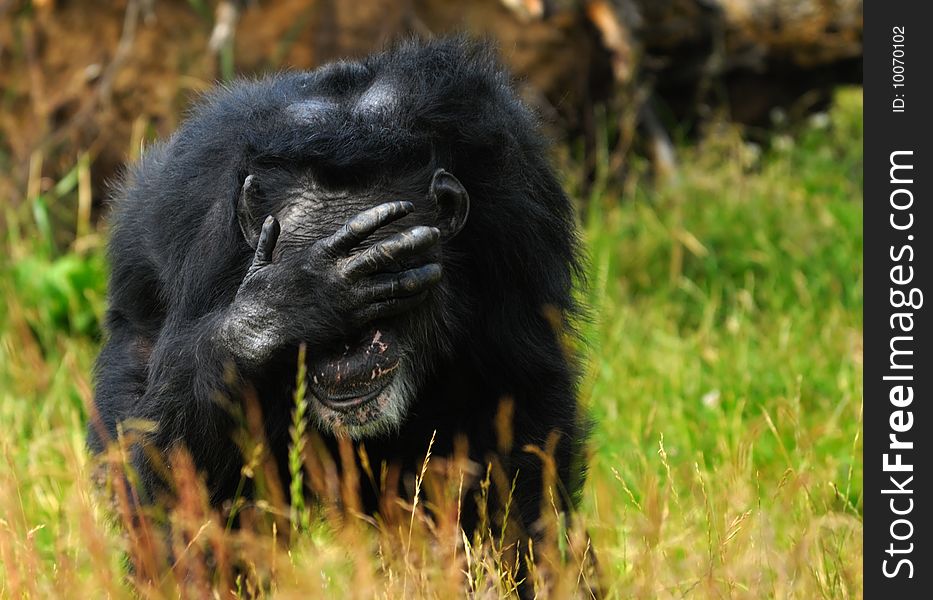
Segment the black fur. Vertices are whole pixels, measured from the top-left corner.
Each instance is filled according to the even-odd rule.
[[[308,73],[287,73],[227,86],[209,95],[171,139],[151,147],[129,172],[117,196],[112,218],[109,336],[97,365],[96,417],[89,426],[89,445],[98,453],[126,419],[152,420],[159,426],[148,438],[159,452],[183,443],[206,475],[212,501],[219,504],[233,495],[240,477],[241,455],[229,438],[234,422],[217,393],[238,403],[247,385],[257,390],[271,449],[284,469],[296,366],[294,345],[258,370],[242,366],[218,343],[216,331],[224,310],[232,303],[254,253],[237,228],[236,201],[245,177],[252,172],[278,192],[311,175],[327,191],[328,207],[314,231],[335,230],[347,217],[372,204],[354,198],[393,200],[423,195],[431,173],[440,166],[456,175],[470,195],[470,216],[461,234],[442,243],[443,279],[423,306],[398,320],[415,352],[417,395],[399,432],[364,441],[372,465],[391,462],[415,471],[435,430],[434,455],[451,454],[456,435],[465,434],[472,457],[483,465],[498,447],[493,421],[501,399],[514,399],[512,450],[500,459],[511,475],[519,471],[513,510],[530,530],[541,506],[541,459],[523,449],[527,443],[543,447],[551,431],[561,433],[556,455],[562,498],[573,498],[583,480],[577,459],[584,435],[575,392],[574,358],[567,355],[557,331],[576,315],[571,285],[580,272],[572,207],[546,160],[546,147],[531,116],[487,47],[460,39],[409,43],[358,62],[339,62]],[[156,471],[138,445],[132,454],[145,496],[162,489]],[[323,293],[309,310],[337,322],[342,308]],[[392,85],[389,102],[359,102],[378,81]],[[337,104],[319,115],[310,103],[298,112],[287,107],[313,96]],[[272,214],[283,197],[270,192],[262,209]],[[306,339],[309,355],[322,339]]]

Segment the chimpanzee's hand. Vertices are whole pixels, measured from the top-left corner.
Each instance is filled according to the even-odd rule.
[[[313,244],[307,252],[287,259],[273,261],[273,254],[280,232],[278,221],[269,215],[262,226],[252,263],[221,325],[221,337],[234,353],[249,363],[260,362],[280,346],[295,341],[324,342],[371,321],[405,312],[422,302],[429,291],[441,278],[441,266],[434,261],[399,272],[388,272],[389,267],[425,254],[441,238],[439,229],[426,226],[415,226],[376,242],[364,250],[354,253],[361,243],[380,228],[409,214],[414,208],[410,202],[399,201],[386,203],[367,210],[352,218],[334,234]]]

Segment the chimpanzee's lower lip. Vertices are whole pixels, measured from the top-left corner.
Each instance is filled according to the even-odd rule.
[[[332,394],[326,393],[318,387],[312,385],[310,388],[312,393],[316,399],[329,408],[338,411],[347,411],[358,407],[374,399],[388,386],[393,377],[386,377],[384,382],[376,387],[361,394],[352,392]]]

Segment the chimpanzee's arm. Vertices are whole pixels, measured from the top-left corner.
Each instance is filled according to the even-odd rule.
[[[89,425],[89,441],[92,449],[99,452],[120,435],[129,443],[131,467],[139,479],[139,492],[146,503],[170,488],[171,478],[166,479],[169,467],[167,451],[181,443],[190,452],[198,468],[209,474],[208,487],[213,497],[225,493],[231,495],[238,480],[242,454],[235,444],[232,435],[236,421],[233,410],[242,396],[244,380],[238,373],[232,355],[211,337],[222,315],[218,313],[208,315],[193,323],[166,323],[159,332],[148,331],[117,308],[112,308],[108,317],[109,338],[103,347],[98,363],[98,381],[95,401],[97,410]]]
[[[239,477],[243,453],[235,444],[233,435],[238,422],[236,417],[247,382],[237,368],[235,356],[217,341],[217,332],[224,317],[224,311],[217,311],[192,322],[167,322],[159,335],[148,362],[146,389],[134,416],[156,424],[156,430],[146,437],[150,448],[140,445],[134,450],[133,461],[144,486],[149,492],[160,488],[159,465],[155,461],[166,461],[165,451],[182,444],[191,454],[197,467],[208,474],[208,488],[213,498],[232,495]]]

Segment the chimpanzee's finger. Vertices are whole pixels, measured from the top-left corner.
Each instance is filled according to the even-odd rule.
[[[277,219],[273,216],[269,214],[266,218],[262,226],[258,239],[252,262],[247,274],[251,274],[259,269],[268,265],[272,262],[273,252],[277,242],[280,232],[280,225]]]
[[[378,229],[413,212],[414,207],[412,203],[407,201],[395,201],[382,204],[367,210],[353,217],[336,232],[323,241],[324,245],[332,251],[338,253],[345,253],[357,245]]]
[[[361,286],[360,296],[363,301],[370,302],[413,296],[428,290],[440,280],[442,275],[442,270],[440,265],[436,263],[432,263],[408,270],[400,273],[380,275],[372,278]]]
[[[357,317],[361,323],[367,323],[376,320],[396,316],[409,311],[424,301],[427,296],[427,292],[423,292],[416,295],[394,298],[367,305],[357,313]]]
[[[272,262],[272,257],[280,232],[280,224],[274,216],[270,215],[265,219],[260,232],[255,253],[254,262],[265,264]]]
[[[359,277],[379,272],[388,266],[410,257],[417,255],[429,249],[440,239],[440,232],[438,228],[418,225],[376,243],[348,261],[343,269],[344,276],[352,281]]]

